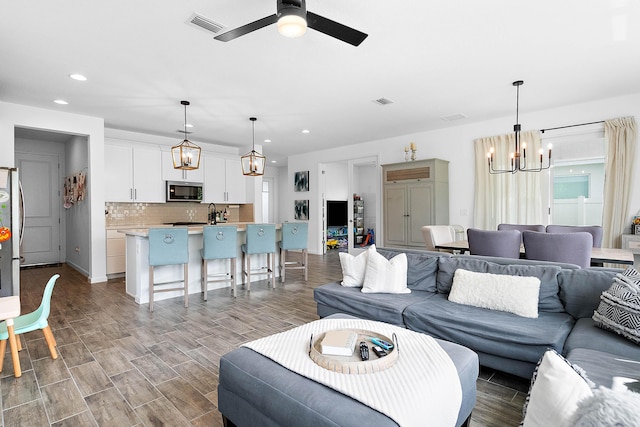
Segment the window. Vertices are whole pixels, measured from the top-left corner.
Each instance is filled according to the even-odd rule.
[[[547,176],[548,223],[567,225],[602,225],[605,158],[604,129],[602,124],[598,124],[555,130],[545,132],[542,137],[543,147],[549,143],[553,143],[553,166]]]

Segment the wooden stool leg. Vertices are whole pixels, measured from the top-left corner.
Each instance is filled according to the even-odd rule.
[[[17,348],[16,339],[14,331],[13,319],[9,319],[6,321],[10,348],[12,356],[14,369],[15,377],[20,377],[22,373],[21,372],[20,362]]]
[[[281,282],[283,283],[285,282],[286,266],[286,249],[281,249],[280,252],[280,274]]]
[[[0,342],[0,372],[2,372],[3,364],[6,351],[7,340],[3,340],[1,341]]]
[[[52,359],[57,359],[58,355],[55,347],[56,343],[50,328],[48,325],[46,327],[42,329],[44,334],[45,340],[47,343]]]
[[[202,289],[204,301],[207,301],[208,285],[208,261],[203,259],[202,262],[202,276],[201,280],[202,284]]]
[[[246,260],[246,271],[247,287],[247,291],[250,291],[251,283],[251,255],[247,253]]]
[[[236,258],[231,258],[230,261],[230,272],[231,278],[232,294],[235,299],[236,295]]]
[[[184,307],[188,309],[188,293],[189,295],[188,288],[189,284],[188,277],[188,263],[184,264]]]
[[[304,273],[304,277],[305,283],[308,279],[308,253],[307,249],[303,249],[303,253]]]

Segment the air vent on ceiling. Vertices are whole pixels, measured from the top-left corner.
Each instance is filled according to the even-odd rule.
[[[203,16],[194,13],[191,17],[188,22],[189,23],[209,32],[211,32],[215,34],[219,32],[225,28],[223,25]]]
[[[382,106],[388,105],[393,103],[393,101],[383,97],[384,98],[380,98],[373,101],[374,102]]]
[[[441,116],[440,119],[444,121],[452,121],[461,120],[466,118],[468,117],[464,114],[460,113],[456,114],[448,115],[445,116]]]

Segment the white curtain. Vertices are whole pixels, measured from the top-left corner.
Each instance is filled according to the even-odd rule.
[[[524,172],[496,174],[490,174],[487,155],[492,146],[494,150],[494,169],[510,169],[510,155],[515,149],[515,134],[510,134],[476,139],[474,143],[475,153],[475,188],[474,227],[489,230],[496,230],[499,223],[536,224],[543,224],[541,185],[540,174],[546,172]],[[539,150],[541,146],[541,140],[539,131],[520,132],[521,141],[526,143],[526,168],[534,168],[540,166]]]
[[[630,224],[630,219],[628,215],[632,181],[632,174],[635,157],[635,149],[637,138],[637,129],[635,120],[632,116],[605,121],[605,136],[606,154],[603,214],[603,247],[617,248],[621,247],[621,236]]]

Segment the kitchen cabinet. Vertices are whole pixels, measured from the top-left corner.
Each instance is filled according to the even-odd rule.
[[[235,159],[215,157],[216,156],[204,156],[205,167],[204,172],[204,202],[209,203],[247,203],[247,177],[242,174],[241,163],[239,158]]]
[[[193,182],[200,183],[204,183],[204,172],[203,157],[201,153],[200,165],[198,169],[190,170],[175,169],[173,166],[173,159],[170,151],[162,151],[162,180],[167,181]]]
[[[383,165],[383,182],[384,192],[383,203],[384,245],[395,247],[416,247],[423,248],[425,244],[421,232],[421,227],[425,225],[441,225],[449,223],[448,161],[437,159],[425,160]]]
[[[130,145],[105,143],[104,149],[105,161],[105,201],[112,202],[136,202],[159,203],[165,201],[164,188],[161,173],[161,152],[159,148],[152,146],[138,146],[134,147]]]

